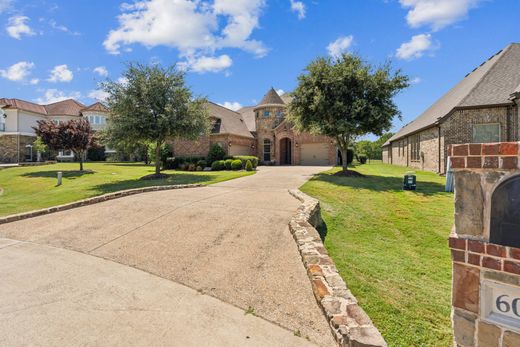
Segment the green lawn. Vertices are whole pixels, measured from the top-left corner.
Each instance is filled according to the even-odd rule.
[[[429,172],[417,171],[418,187],[416,192],[402,191],[402,176],[409,169],[376,162],[358,166],[354,169],[367,176],[360,178],[341,177],[330,175],[339,169],[319,174],[300,189],[321,201],[323,217],[326,225],[321,233],[326,233],[325,245],[347,284],[379,329],[390,346],[452,346],[450,311],[451,262],[447,241],[453,222],[453,194],[444,192],[444,178]]]
[[[94,196],[125,189],[135,188],[158,185],[183,184],[193,183],[206,184],[211,184],[252,174],[253,172],[235,171],[199,172],[162,171],[173,175],[165,180],[139,180],[139,178],[154,172],[154,167],[136,163],[90,163],[85,163],[85,169],[93,172],[79,172],[79,163],[64,163],[42,166],[9,168],[0,170],[0,216],[23,212],[67,203]],[[56,187],[56,177],[58,171],[63,171],[63,185]]]

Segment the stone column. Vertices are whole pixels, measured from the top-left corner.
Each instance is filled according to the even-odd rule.
[[[453,264],[452,307],[452,317],[455,345],[463,347],[469,346],[490,347],[507,347],[520,346],[520,248],[514,239],[515,235],[508,235],[512,230],[520,235],[520,229],[510,228],[520,216],[509,214],[497,223],[490,222],[498,212],[503,213],[520,206],[520,196],[516,200],[493,195],[505,188],[516,191],[514,177],[520,174],[519,161],[519,143],[495,143],[493,144],[475,144],[449,145],[448,151],[455,174],[455,224],[449,240]],[[499,242],[489,242],[491,237]]]

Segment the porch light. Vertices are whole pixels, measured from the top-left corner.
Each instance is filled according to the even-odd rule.
[[[232,146],[232,142],[230,141],[228,144],[229,148],[230,147]]]
[[[295,147],[298,147],[299,146],[298,142],[295,142]]]

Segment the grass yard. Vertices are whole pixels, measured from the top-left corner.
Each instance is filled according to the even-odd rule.
[[[453,194],[444,192],[444,178],[433,173],[417,171],[417,192],[402,191],[402,176],[411,169],[374,162],[372,164],[360,165],[354,169],[367,176],[359,178],[332,176],[339,168],[318,175],[300,189],[321,201],[323,218],[326,224],[322,231],[325,235],[325,245],[350,289],[367,312],[390,346],[452,346],[450,315],[451,262],[447,241],[453,222],[454,205]]]
[[[253,174],[253,172],[235,171],[201,172],[163,171],[165,173],[174,175],[165,180],[139,180],[139,178],[154,172],[154,167],[136,163],[97,163],[89,162],[85,164],[85,169],[91,171],[79,172],[79,163],[64,163],[42,166],[9,168],[0,170],[0,216],[23,212],[57,205],[120,190],[158,185],[183,184],[211,184]],[[63,172],[63,185],[56,187],[56,180],[58,170]]]

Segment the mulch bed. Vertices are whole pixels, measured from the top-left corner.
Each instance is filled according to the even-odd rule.
[[[342,170],[335,173],[334,172],[334,176],[349,177],[364,177],[366,176],[354,170],[350,170],[344,171]]]

